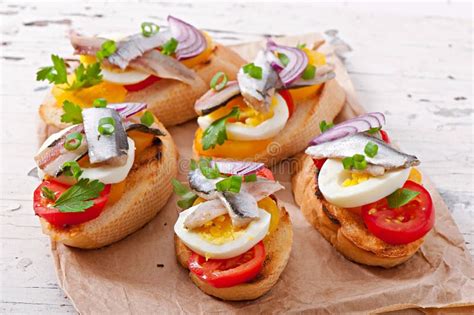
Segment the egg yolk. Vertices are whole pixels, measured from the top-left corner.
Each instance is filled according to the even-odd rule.
[[[423,183],[422,182],[422,177],[421,172],[416,169],[417,168],[412,168],[410,172],[408,180],[415,182],[419,184]]]
[[[207,45],[205,50],[197,56],[187,59],[181,61],[186,67],[191,68],[197,65],[207,62],[210,58],[213,52],[215,47],[213,43],[212,38],[205,32],[203,32],[204,35],[206,39]]]
[[[362,173],[358,173],[352,172],[349,174],[351,175],[350,178],[345,179],[341,186],[345,187],[354,186],[366,181],[371,177],[370,175]]]
[[[294,101],[297,101],[305,99],[317,93],[321,88],[323,84],[321,84],[305,87],[289,89],[289,90]],[[326,59],[324,54],[316,51],[311,50],[307,48],[301,49],[305,52],[308,58],[308,64],[314,65],[316,67],[321,66],[326,64]]]

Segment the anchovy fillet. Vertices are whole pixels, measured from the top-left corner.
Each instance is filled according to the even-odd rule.
[[[189,229],[193,229],[199,227],[212,220],[222,215],[227,214],[227,209],[222,202],[218,199],[214,199],[212,200],[206,201],[195,206],[192,208],[196,208],[185,218],[184,224],[185,228]]]
[[[195,109],[199,116],[206,115],[223,106],[232,99],[240,95],[240,89],[237,81],[232,81],[227,83],[227,84],[223,89],[219,91],[215,91],[211,89],[198,99],[195,104]]]
[[[233,226],[240,227],[248,225],[252,220],[258,218],[258,207],[257,202],[253,196],[247,192],[241,191],[238,193],[227,192],[223,192],[218,196],[222,202],[227,209],[232,221]]]

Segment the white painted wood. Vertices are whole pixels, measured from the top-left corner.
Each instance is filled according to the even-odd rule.
[[[279,35],[294,34],[337,29],[340,37],[347,41],[353,50],[347,57],[347,67],[352,77],[361,103],[368,110],[381,110],[387,115],[391,136],[408,152],[417,153],[423,162],[422,167],[436,185],[452,212],[465,238],[469,249],[474,253],[474,188],[472,62],[472,7],[468,4],[400,4],[392,5],[356,4],[297,4],[293,2],[273,4],[227,3],[161,4],[96,2],[35,3],[25,4],[11,1],[0,4],[1,37],[0,58],[0,131],[1,152],[0,159],[0,238],[1,242],[0,265],[1,288],[0,295],[0,313],[67,313],[75,310],[57,285],[50,255],[48,238],[42,235],[38,222],[31,210],[31,194],[37,183],[24,175],[33,165],[32,157],[36,149],[37,107],[45,92],[46,84],[33,80],[38,67],[48,64],[51,52],[68,57],[72,52],[66,37],[69,27],[88,33],[111,31],[134,31],[144,20],[162,23],[168,14],[176,15],[208,31],[215,40],[228,44],[260,39],[266,34]]]

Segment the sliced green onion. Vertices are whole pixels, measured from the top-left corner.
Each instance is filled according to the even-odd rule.
[[[54,201],[56,200],[55,192],[48,188],[49,187],[43,186],[41,189],[41,193],[44,198]]]
[[[93,106],[97,108],[104,108],[106,107],[108,103],[106,99],[104,98],[98,98],[93,101]]]
[[[284,66],[287,66],[290,60],[289,59],[285,54],[279,53],[278,52],[278,57]]]
[[[156,24],[151,22],[143,22],[141,25],[142,35],[145,37],[149,37],[155,34],[159,31],[160,27]]]
[[[255,182],[257,180],[257,176],[254,172],[254,174],[250,174],[245,176],[244,178],[245,182]]]
[[[98,131],[101,135],[112,135],[115,130],[115,120],[111,117],[104,117],[99,120]]]
[[[224,72],[220,71],[221,72],[217,72],[213,77],[210,82],[210,86],[212,90],[218,91],[222,90],[226,85],[228,81],[228,77],[227,76]]]
[[[364,149],[364,151],[367,156],[372,158],[373,157],[377,155],[378,151],[378,145],[371,141],[369,141],[366,145]]]
[[[75,161],[68,161],[63,164],[61,169],[66,176],[71,176],[75,178],[77,180],[81,176],[83,172],[81,168],[77,162]]]
[[[365,156],[360,154],[355,154],[353,157],[353,163],[354,168],[358,170],[362,170],[366,169],[367,165],[367,163],[365,159]]]
[[[376,127],[378,128],[372,128],[367,131],[369,134],[374,134],[381,130],[381,127]]]
[[[316,71],[316,67],[313,65],[308,65],[302,74],[302,76],[301,76],[303,80],[310,80],[314,78],[315,76]]]
[[[354,163],[353,158],[351,157],[347,157],[342,160],[342,163],[345,170],[349,170],[353,167]]]
[[[148,127],[150,127],[155,121],[155,119],[152,113],[146,110],[142,116],[141,115],[140,122]]]
[[[161,52],[162,54],[170,56],[171,55],[175,52],[178,45],[178,41],[174,38],[173,37],[163,44]]]
[[[254,63],[250,63],[242,67],[244,73],[248,74],[251,77],[259,80],[262,79],[263,75],[262,72],[262,68],[258,66],[255,66]]]
[[[197,162],[193,159],[191,159],[190,162],[190,169],[192,170],[196,170],[198,167]]]
[[[296,47],[296,48],[301,49],[305,48],[306,47],[306,43],[298,43]]]
[[[101,45],[101,49],[96,53],[97,60],[98,58],[101,62],[103,59],[108,57],[115,53],[116,49],[117,49],[115,41],[111,40],[107,40]]]
[[[319,125],[321,132],[325,132],[326,130],[330,129],[335,125],[332,123],[328,123],[324,120],[322,120]]]
[[[233,175],[233,176],[228,177],[216,183],[216,187],[217,191],[228,191],[236,193],[239,193],[241,188],[242,181],[242,177],[240,176]]]
[[[64,148],[69,151],[71,151],[75,150],[81,145],[83,138],[83,137],[82,133],[76,132],[69,134],[66,136],[66,140],[64,144]]]

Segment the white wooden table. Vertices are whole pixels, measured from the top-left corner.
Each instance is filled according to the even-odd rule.
[[[32,157],[37,147],[36,127],[38,122],[37,107],[47,89],[47,84],[35,82],[35,73],[38,67],[48,65],[51,52],[67,57],[73,52],[66,37],[67,30],[72,27],[88,33],[138,30],[142,21],[153,21],[163,24],[168,14],[175,15],[207,31],[218,41],[229,44],[260,39],[265,35],[294,34],[338,29],[339,36],[349,43],[353,50],[347,57],[346,64],[355,86],[361,103],[368,111],[379,110],[387,114],[390,135],[408,152],[416,153],[422,161],[422,170],[433,180],[452,212],[464,236],[469,249],[474,253],[474,188],[473,121],[474,117],[472,83],[472,8],[469,4],[383,5],[339,4],[334,6],[302,4],[212,4],[208,3],[188,4],[103,4],[67,1],[63,4],[20,4],[16,1],[2,2],[0,9],[1,33],[1,94],[0,235],[1,242],[0,265],[1,288],[0,295],[0,313],[59,313],[76,312],[57,285],[50,255],[48,238],[42,235],[39,224],[32,211],[31,196],[37,182],[25,175],[33,165]]]

